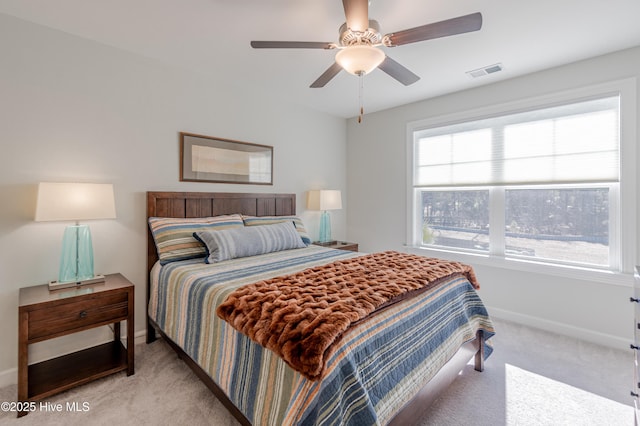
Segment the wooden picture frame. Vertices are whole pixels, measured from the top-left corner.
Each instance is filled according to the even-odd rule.
[[[269,146],[213,137],[181,132],[180,137],[180,181],[227,183],[267,185],[273,185],[273,147]]]

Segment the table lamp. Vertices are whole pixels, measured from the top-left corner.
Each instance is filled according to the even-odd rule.
[[[327,242],[331,241],[331,229],[330,218],[328,210],[336,210],[342,208],[341,197],[341,190],[311,190],[308,194],[308,199],[307,208],[311,210],[318,210],[322,211],[320,225],[319,242]]]
[[[113,184],[75,183],[58,183],[44,182],[38,184],[38,190],[35,221],[75,221],[75,225],[70,225],[66,227],[64,232],[58,280],[49,283],[49,290],[70,287],[78,285],[98,283],[104,281],[104,275],[94,275],[93,249],[90,230],[88,225],[80,225],[79,221],[99,219],[116,219]]]

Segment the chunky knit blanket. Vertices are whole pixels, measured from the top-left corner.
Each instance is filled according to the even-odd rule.
[[[334,351],[342,335],[348,328],[372,314],[406,297],[412,297],[457,274],[465,275],[475,288],[479,288],[474,272],[471,267],[465,264],[392,251],[361,256],[307,269],[290,275],[277,277],[241,287],[230,294],[217,310],[218,316],[227,321],[230,325],[250,338],[281,356],[290,366],[311,380],[318,380],[322,378],[326,362]]]

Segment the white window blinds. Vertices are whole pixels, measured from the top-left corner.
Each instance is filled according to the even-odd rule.
[[[454,186],[600,182],[619,182],[619,95],[472,121],[416,131],[414,135],[414,186]]]

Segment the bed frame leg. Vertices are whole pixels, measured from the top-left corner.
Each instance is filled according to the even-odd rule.
[[[478,344],[478,349],[475,355],[475,367],[474,365],[475,370],[480,372],[484,371],[484,353],[483,334],[483,330],[478,330],[476,334],[476,340]]]
[[[155,341],[157,337],[156,335],[156,331],[154,327],[149,320],[148,316],[147,319],[147,326],[146,343],[149,344]]]

